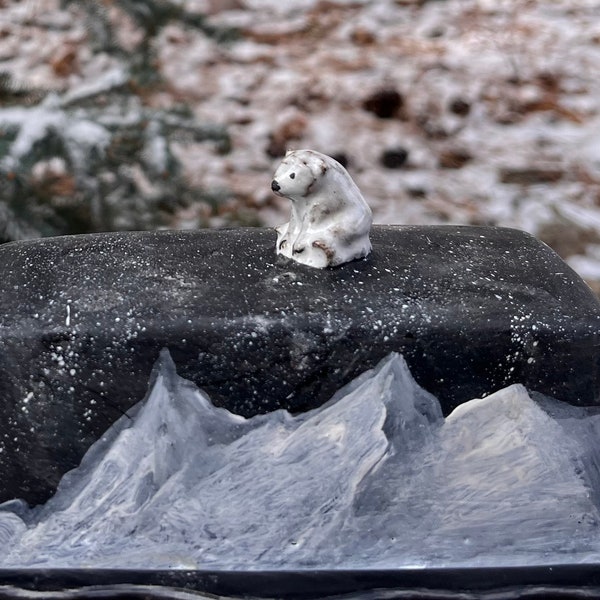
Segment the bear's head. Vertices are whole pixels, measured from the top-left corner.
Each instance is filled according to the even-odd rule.
[[[327,171],[328,166],[322,154],[309,150],[287,151],[285,157],[276,171],[270,188],[278,195],[289,198],[293,200],[305,197],[314,192],[318,186],[320,181]]]

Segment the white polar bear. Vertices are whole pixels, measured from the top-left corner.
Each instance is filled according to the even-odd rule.
[[[290,199],[292,203],[290,221],[276,228],[278,235],[276,249],[277,253],[303,264],[318,268],[331,267],[368,255],[371,250],[369,233],[372,222],[372,212],[357,187],[344,167],[331,157],[308,149],[289,151],[274,174],[271,188],[278,195]]]

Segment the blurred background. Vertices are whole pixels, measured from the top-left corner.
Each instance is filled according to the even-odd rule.
[[[118,230],[277,225],[287,220],[288,204],[270,192],[271,175],[287,149],[308,147],[333,156],[347,167],[373,208],[376,223],[434,224],[439,223],[504,225],[528,230],[550,245],[600,292],[600,0],[0,0],[0,242],[50,235]]]

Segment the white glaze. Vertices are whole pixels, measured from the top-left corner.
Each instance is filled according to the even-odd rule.
[[[372,212],[353,180],[342,165],[330,157],[315,151],[305,149],[288,152],[274,174],[272,188],[275,193],[291,200],[291,210],[290,221],[276,228],[278,235],[276,249],[277,253],[303,264],[319,268],[336,266],[368,255],[371,250],[369,233],[372,222]]]

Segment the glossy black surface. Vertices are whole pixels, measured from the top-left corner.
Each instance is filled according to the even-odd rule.
[[[480,569],[427,569],[384,571],[294,571],[268,572],[180,571],[42,570],[0,571],[0,598],[55,598],[60,599],[109,598],[113,600],[140,599],[165,599],[192,600],[196,598],[213,598],[234,599],[249,598],[299,600],[329,599],[334,600],[392,600],[396,599],[449,600],[494,600],[537,599],[541,600],[597,598],[600,593],[600,569],[595,565],[582,565],[570,566],[559,565],[551,567]]]
[[[245,416],[282,407],[299,412],[327,401],[337,389],[393,351],[403,352],[418,383],[439,397],[446,414],[459,404],[515,382],[573,404],[598,404],[600,307],[597,299],[578,276],[549,248],[523,232],[506,228],[441,227],[375,227],[372,233],[373,253],[366,259],[323,271],[299,265],[274,255],[275,232],[262,228],[219,231],[120,233],[56,238],[0,245],[0,410],[4,416],[0,428],[0,499],[24,498],[31,503],[42,502],[51,494],[63,473],[77,465],[85,451],[119,416],[144,396],[151,368],[161,348],[168,347],[181,375],[200,385],[216,403]]]

